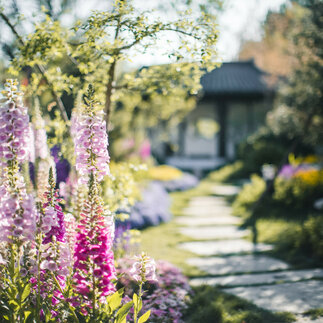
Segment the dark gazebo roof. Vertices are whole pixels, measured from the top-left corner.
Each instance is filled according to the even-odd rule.
[[[218,97],[223,96],[246,97],[261,97],[274,91],[265,83],[264,76],[268,75],[268,74],[256,67],[253,60],[243,61],[223,63],[221,67],[217,68],[206,74],[201,78],[201,83],[203,90],[204,97]]]

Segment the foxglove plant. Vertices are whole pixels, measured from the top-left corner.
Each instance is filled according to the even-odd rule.
[[[64,302],[60,301],[65,298],[64,289],[66,282],[66,277],[70,274],[71,268],[71,259],[69,246],[65,238],[65,228],[64,215],[62,209],[59,204],[61,201],[55,188],[56,184],[54,179],[52,167],[49,171],[47,191],[44,194],[44,203],[38,203],[39,211],[38,230],[36,238],[36,247],[37,251],[36,256],[36,267],[34,271],[37,276],[32,278],[30,282],[36,294],[36,316],[38,316],[39,320],[48,315],[53,319],[59,320],[61,315],[61,311],[64,306]]]
[[[50,155],[49,148],[47,144],[47,136],[45,128],[45,122],[42,117],[39,105],[39,101],[35,99],[35,104],[33,116],[32,120],[33,122],[34,147],[35,155],[35,161],[34,165],[35,173],[35,179],[37,190],[37,195],[39,199],[44,200],[44,194],[47,189],[48,181],[47,182],[49,170],[51,167],[53,171],[54,178],[56,178],[56,172],[55,163],[54,159]]]
[[[80,176],[80,183],[87,184],[89,180],[89,174],[93,173],[93,174],[98,181],[102,181],[103,177],[109,173],[109,168],[108,164],[110,159],[107,148],[108,146],[108,139],[106,131],[106,124],[103,118],[103,111],[95,111],[93,98],[94,94],[93,88],[89,85],[88,96],[84,98],[86,103],[84,112],[77,115],[73,115],[72,122],[72,130],[71,130],[74,141],[76,160],[76,169]]]
[[[156,265],[154,260],[149,257],[144,253],[142,253],[141,256],[135,258],[138,260],[134,263],[132,268],[130,272],[135,280],[139,283],[139,293],[133,295],[134,309],[134,323],[138,323],[138,317],[139,313],[142,308],[142,299],[143,293],[142,288],[144,283],[148,281],[157,281],[156,272]],[[150,309],[144,315],[148,314],[148,318],[150,314]]]
[[[36,225],[35,227],[36,214],[34,202],[32,196],[27,194],[24,180],[19,171],[21,164],[27,161],[29,156],[27,148],[30,133],[29,130],[29,118],[27,112],[27,108],[22,105],[16,82],[12,80],[8,80],[6,84],[7,89],[3,92],[7,97],[7,102],[0,109],[0,159],[4,169],[2,182],[1,207],[0,209],[2,233],[1,238],[10,243],[16,243],[19,247],[32,239],[35,233]]]
[[[57,274],[65,276],[69,273],[69,268],[71,264],[69,248],[65,238],[65,230],[64,215],[61,207],[59,204],[60,200],[57,192],[55,189],[56,184],[53,175],[52,167],[49,171],[48,190],[45,194],[46,201],[43,205],[44,215],[42,218],[42,226],[41,228],[44,233],[44,237],[42,243],[44,245],[47,256],[41,266],[45,269],[53,271]]]
[[[33,243],[36,230],[36,224],[37,212],[32,195],[27,194],[24,179],[20,173],[20,169],[23,163],[28,161],[29,154],[28,150],[30,138],[29,123],[29,118],[27,112],[27,108],[22,105],[21,94],[18,90],[17,82],[13,80],[7,80],[5,85],[6,90],[2,92],[6,96],[7,100],[4,105],[0,107],[0,158],[3,169],[3,173],[0,203],[0,220],[1,240],[5,242],[9,251],[8,261],[5,266],[4,279],[8,285],[5,290],[11,290],[7,294],[9,307],[8,314],[11,322],[24,320],[24,305],[27,299],[23,297],[23,292],[27,288],[28,264],[32,263],[29,259],[31,247]]]
[[[107,296],[116,291],[113,282],[116,278],[116,272],[114,264],[114,256],[112,251],[113,233],[113,225],[107,225],[105,210],[103,203],[99,193],[99,182],[109,171],[108,163],[109,159],[107,148],[108,143],[105,125],[101,115],[95,111],[94,92],[91,86],[90,85],[85,100],[84,111],[74,119],[74,140],[76,155],[76,168],[80,176],[81,183],[88,182],[88,194],[87,198],[84,202],[77,231],[74,255],[74,275],[73,279],[76,291],[79,296],[74,301],[74,306],[79,307],[84,315],[90,314],[92,318],[97,317],[97,312],[99,303],[104,301]]]

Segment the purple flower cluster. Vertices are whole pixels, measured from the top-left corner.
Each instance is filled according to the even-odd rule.
[[[91,172],[96,175],[97,179],[101,181],[105,175],[109,174],[109,168],[108,164],[110,159],[107,148],[108,146],[108,139],[106,129],[106,124],[101,115],[96,114],[92,111],[87,110],[85,114],[77,115],[73,115],[72,124],[72,133],[74,140],[76,159],[76,169],[80,175],[81,181],[84,184],[88,182],[88,176]]]
[[[181,191],[187,190],[193,188],[198,185],[199,181],[199,179],[195,176],[191,174],[187,173],[183,173],[183,174],[180,178],[168,181],[165,181],[161,182],[165,188],[168,192]]]
[[[278,175],[278,176],[282,177],[286,179],[289,179],[294,176],[295,173],[297,172],[298,168],[293,166],[294,165],[285,164],[281,169]]]
[[[131,228],[141,228],[151,226],[155,226],[163,222],[168,222],[171,218],[171,214],[169,210],[170,204],[170,199],[168,193],[160,182],[151,182],[147,187],[142,193],[142,200],[136,203],[132,208],[130,213],[130,217],[127,221],[131,223]]]
[[[54,145],[56,146],[52,147],[50,151],[56,167],[56,181],[58,186],[61,183],[66,181],[69,175],[70,171],[70,165],[67,159],[63,158],[61,153],[61,149],[60,145]]]
[[[180,270],[171,264],[165,261],[158,261],[156,264],[156,276],[158,280],[145,285],[148,289],[143,296],[143,306],[142,313],[150,309],[151,311],[150,319],[152,322],[165,323],[183,323],[182,317],[187,307],[188,300],[192,292],[186,277],[182,274]],[[129,267],[133,265],[129,259],[120,259],[117,273],[122,275],[119,281],[125,289],[125,292],[130,298],[136,287],[136,282]]]
[[[313,166],[309,164],[301,164],[296,166],[288,164],[285,164],[281,169],[278,175],[279,176],[285,179],[290,179],[295,176],[298,171],[302,170],[313,169]]]

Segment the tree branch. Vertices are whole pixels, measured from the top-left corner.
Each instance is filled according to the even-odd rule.
[[[113,88],[114,77],[115,77],[116,60],[114,59],[109,69],[108,75],[109,77],[106,89],[105,111],[106,115],[105,114],[106,127],[108,133],[109,131],[109,124],[111,112],[111,99]],[[120,18],[119,16],[118,21],[116,28],[114,40],[116,41],[118,37],[121,25],[120,22],[121,16]]]
[[[65,107],[60,97],[57,93],[53,88],[52,84],[50,83],[46,74],[46,70],[45,67],[39,64],[36,64],[35,66],[42,76],[46,82],[50,89],[51,93],[55,100],[60,111],[62,117],[65,122],[69,121],[66,111]],[[0,12],[0,16],[5,22],[9,27],[18,40],[21,46],[25,46],[25,44],[22,38],[19,34],[14,26],[10,21],[8,17],[1,11]]]

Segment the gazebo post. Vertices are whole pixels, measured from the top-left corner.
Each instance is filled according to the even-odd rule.
[[[218,112],[220,128],[219,137],[219,156],[223,158],[227,157],[226,156],[226,145],[227,125],[227,115],[228,113],[227,108],[228,110],[227,102],[226,102],[222,100],[218,102]]]
[[[179,145],[179,156],[184,156],[185,154],[185,141],[187,125],[187,119],[185,118],[179,125],[178,141]]]

